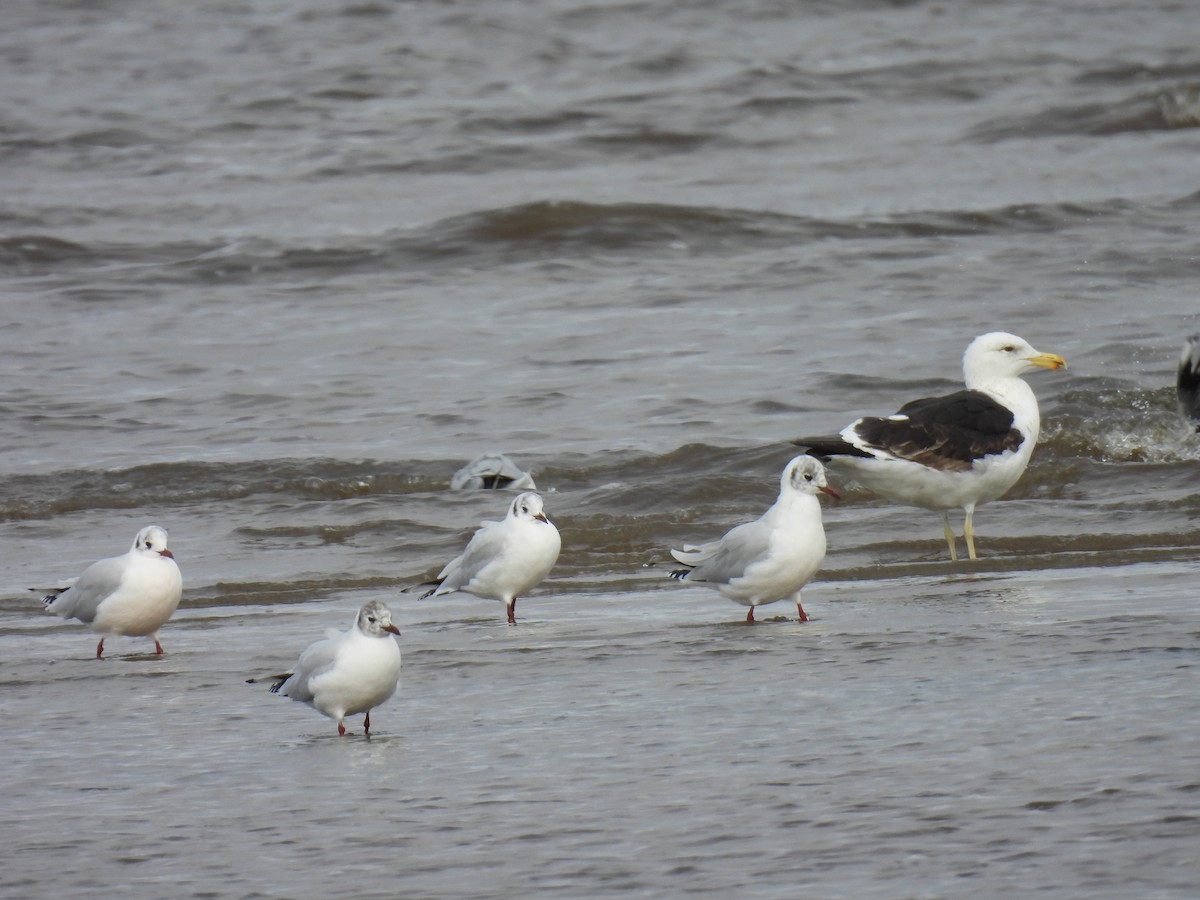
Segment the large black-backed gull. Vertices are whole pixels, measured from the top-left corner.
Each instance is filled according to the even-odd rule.
[[[745,621],[754,622],[754,607],[788,598],[795,600],[800,621],[809,621],[801,603],[800,590],[816,572],[824,558],[826,547],[820,505],[816,497],[818,491],[837,497],[837,492],[827,485],[823,466],[816,459],[802,455],[790,461],[783,471],[778,499],[759,519],[734,527],[718,541],[671,551],[672,556],[687,568],[673,570],[669,577],[708,584],[730,599],[749,607]]]
[[[954,533],[949,523],[948,510],[962,508],[965,514],[963,532],[970,559],[976,559],[973,522],[975,506],[1003,495],[1023,474],[1039,436],[1040,418],[1036,396],[1020,376],[1038,368],[1058,369],[1067,366],[1061,355],[1039,352],[1022,338],[998,331],[974,338],[963,355],[965,389],[945,396],[911,401],[892,416],[859,418],[841,431],[840,438],[801,438],[793,442],[875,493],[892,501],[940,511],[952,561],[957,559]]]
[[[1200,432],[1200,333],[1187,338],[1180,357],[1177,376],[1177,397],[1182,414],[1192,422],[1198,432]]]

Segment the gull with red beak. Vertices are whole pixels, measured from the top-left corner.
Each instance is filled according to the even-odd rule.
[[[390,609],[381,601],[370,601],[361,608],[352,627],[343,634],[331,629],[325,638],[310,645],[300,656],[292,671],[267,677],[274,681],[271,691],[309,705],[336,721],[340,737],[346,733],[344,718],[364,712],[364,734],[370,735],[370,711],[390,698],[397,689],[401,667],[401,652],[393,636],[401,633],[392,622]],[[247,683],[257,683],[260,679],[249,679]]]
[[[463,553],[449,562],[440,572],[433,586],[420,597],[440,596],[461,590],[479,597],[499,600],[505,604],[508,624],[515,624],[515,607],[517,599],[542,581],[551,571],[560,553],[561,539],[557,529],[544,513],[543,499],[539,493],[528,491],[517,496],[509,505],[506,517],[501,521],[485,521],[472,537]]]
[[[157,655],[164,652],[157,632],[176,610],[181,599],[182,585],[181,573],[167,544],[168,536],[166,529],[150,524],[139,531],[129,551],[124,555],[100,560],[87,567],[74,583],[64,587],[31,589],[44,594],[43,602],[48,610],[64,618],[75,618],[89,625],[102,635],[96,650],[96,658],[101,659],[106,639],[119,635],[152,637]]]
[[[790,598],[795,602],[800,621],[809,621],[801,603],[801,590],[817,572],[825,556],[826,544],[818,492],[838,498],[837,492],[827,485],[823,465],[812,457],[801,455],[791,460],[783,470],[778,499],[758,520],[736,526],[716,542],[670,551],[674,559],[686,567],[671,571],[670,578],[705,583],[733,601],[748,607],[746,623],[754,622],[754,607]]]

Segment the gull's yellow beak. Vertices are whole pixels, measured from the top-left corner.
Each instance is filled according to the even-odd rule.
[[[1026,361],[1036,366],[1052,369],[1066,369],[1067,365],[1063,357],[1057,354],[1051,353],[1043,353],[1036,356],[1026,358]]]

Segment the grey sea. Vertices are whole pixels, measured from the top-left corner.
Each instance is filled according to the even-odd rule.
[[[326,898],[330,897],[1197,898],[1200,887],[1200,438],[1175,408],[1174,371],[1185,337],[1200,330],[1200,51],[1195,4],[1165,0],[694,2],[285,0],[8,0],[0,33],[0,687],[0,894],[6,897]],[[950,563],[936,513],[892,505],[847,482],[823,505],[830,552],[804,596],[807,624],[787,602],[761,608],[757,625],[712,589],[668,580],[669,547],[712,539],[769,506],[797,438],[961,386],[961,353],[972,336],[997,329],[1015,332],[1070,366],[1027,376],[1042,405],[1043,437],[1021,482],[975,515],[980,560]],[[447,490],[461,464],[497,449],[532,471],[564,542],[558,566],[506,626],[501,604],[461,594],[423,601],[401,590],[435,575],[483,519],[501,518],[512,494]],[[45,613],[33,592],[127,549],[140,526],[168,527],[185,588],[159,658],[146,638],[115,638],[95,660],[95,633]],[[370,598],[392,607],[405,660],[400,692],[341,740],[330,720],[244,679],[284,669],[328,628],[346,629]]]

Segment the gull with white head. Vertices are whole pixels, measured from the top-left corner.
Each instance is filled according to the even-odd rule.
[[[123,555],[100,560],[87,567],[74,583],[64,587],[31,589],[44,594],[43,602],[49,611],[64,618],[75,618],[91,626],[101,637],[96,649],[96,659],[102,658],[106,638],[118,636],[149,636],[153,639],[156,654],[164,653],[157,632],[177,609],[182,594],[182,580],[179,568],[168,546],[168,531],[157,525],[148,525],[138,532],[129,551]]]
[[[683,551],[671,550],[672,557],[687,567],[672,571],[669,576],[679,580],[705,583],[733,601],[749,607],[745,621],[754,622],[754,607],[790,598],[795,602],[800,621],[809,621],[801,603],[801,590],[818,570],[825,556],[826,544],[818,492],[837,497],[837,492],[827,485],[823,465],[812,457],[801,455],[791,460],[783,470],[778,499],[759,519],[734,527],[718,541],[699,546],[686,546]]]
[[[530,491],[519,494],[509,505],[505,519],[501,521],[484,521],[469,541],[463,553],[452,560],[441,570],[432,588],[421,595],[421,599],[462,591],[484,598],[496,599],[505,604],[508,624],[515,624],[515,608],[517,599],[545,579],[558,559],[561,547],[560,533],[545,514],[541,494]]]
[[[1067,367],[1061,355],[1036,351],[1027,341],[1010,333],[992,332],[973,339],[962,357],[965,389],[943,396],[911,401],[892,416],[859,418],[841,431],[839,438],[803,438],[792,441],[829,465],[833,471],[850,477],[871,491],[894,502],[940,511],[952,561],[957,559],[954,535],[947,512],[958,507],[964,510],[964,536],[970,560],[976,559],[973,519],[976,506],[1005,494],[1024,473],[1040,434],[1040,416],[1036,395],[1020,376],[1040,368],[1059,369]]]
[[[339,735],[345,735],[344,719],[348,716],[364,713],[364,734],[370,735],[370,711],[392,697],[398,686],[401,667],[401,652],[393,636],[401,633],[392,622],[390,609],[380,601],[369,601],[360,610],[352,627],[346,632],[329,631],[324,639],[314,642],[304,650],[291,671],[267,677],[274,682],[271,691],[309,705],[336,721]],[[249,679],[247,683],[255,683],[261,679]]]

